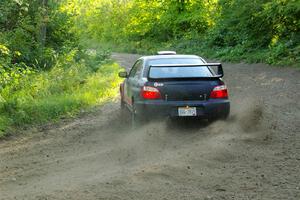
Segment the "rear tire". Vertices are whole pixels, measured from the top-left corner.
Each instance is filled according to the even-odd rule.
[[[131,112],[130,110],[131,124],[131,128],[133,129],[137,127],[138,123],[138,117],[137,117],[135,105],[133,103],[132,108]]]
[[[224,114],[221,118],[223,120],[227,120],[229,118],[230,112],[228,112]]]
[[[136,114],[133,112],[131,112],[131,128],[134,129],[137,127],[137,123]]]
[[[127,110],[126,106],[123,100],[121,98],[120,103],[120,108],[122,117],[124,114],[125,116],[125,114]]]
[[[220,120],[227,120],[229,118],[230,112],[230,111],[226,112],[225,112],[220,115],[212,116],[211,115],[208,119],[209,123],[210,123]]]
[[[123,102],[121,98],[120,105],[120,123],[124,125],[125,126],[131,127],[131,113],[127,107],[124,101]]]
[[[143,115],[141,113],[137,114],[136,112],[136,108],[134,104],[132,106],[132,110],[130,111],[131,119],[131,127],[134,128],[132,129],[137,128],[144,125],[145,124],[147,120],[146,120],[147,118]]]
[[[122,111],[125,107],[125,105],[122,99],[120,101],[120,107]]]

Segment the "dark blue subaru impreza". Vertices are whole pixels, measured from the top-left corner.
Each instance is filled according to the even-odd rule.
[[[119,76],[125,78],[124,82],[120,85],[121,103],[122,110],[128,110],[131,114],[132,121],[143,119],[152,119],[161,116],[179,118],[193,118],[197,117],[212,120],[227,118],[230,112],[230,105],[227,88],[222,78],[224,74],[221,63],[207,63],[203,58],[192,55],[177,55],[176,52],[169,51],[159,52],[159,55],[141,57],[134,64],[129,73],[120,71]]]

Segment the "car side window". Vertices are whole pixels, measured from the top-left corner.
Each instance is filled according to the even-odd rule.
[[[142,61],[140,60],[138,60],[134,65],[131,70],[129,76],[130,78],[137,77],[138,77],[141,72],[142,66]]]
[[[141,59],[138,64],[136,72],[134,77],[137,78],[140,76],[143,66],[143,62]]]

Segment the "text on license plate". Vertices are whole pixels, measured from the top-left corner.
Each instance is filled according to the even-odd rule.
[[[197,111],[196,107],[179,107],[178,110],[178,116],[197,116]]]

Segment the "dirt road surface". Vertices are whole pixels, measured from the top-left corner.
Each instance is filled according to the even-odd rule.
[[[51,126],[45,129],[0,142],[0,200],[38,200],[55,199],[64,200],[68,199],[77,200],[169,200],[216,200],[227,199],[250,200],[254,199],[287,200],[300,200],[300,71],[295,69],[270,67],[260,64],[224,64],[226,82],[229,88],[232,104],[232,113],[229,120],[216,122],[212,124],[184,122],[176,124],[167,121],[151,123],[133,131],[121,122],[118,101],[111,102],[89,114],[84,115],[75,120],[65,122],[57,126]],[[138,55],[114,54],[113,58],[125,67],[131,66]]]

